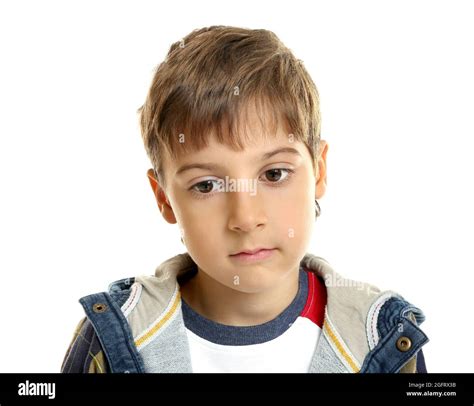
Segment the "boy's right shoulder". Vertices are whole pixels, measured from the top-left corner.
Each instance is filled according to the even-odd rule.
[[[111,372],[101,344],[90,318],[87,315],[80,320],[75,329],[61,366],[61,373],[106,373]],[[118,280],[108,285],[108,295],[119,307],[124,308],[133,296],[135,292],[132,288],[134,286],[135,278],[131,277]],[[93,295],[82,297],[80,303],[84,300]]]
[[[144,368],[140,357],[134,345],[128,345],[134,342],[133,337],[139,336],[141,331],[146,328],[155,319],[156,315],[168,311],[167,307],[170,302],[176,304],[179,299],[179,290],[177,286],[178,276],[189,277],[195,270],[195,265],[188,254],[179,254],[161,263],[156,269],[154,275],[142,275],[120,279],[108,284],[108,291],[83,296],[79,301],[87,314],[78,324],[61,366],[61,373],[101,373],[119,370],[126,372],[142,372]],[[110,331],[117,333],[110,337]],[[102,343],[99,337],[105,338]]]

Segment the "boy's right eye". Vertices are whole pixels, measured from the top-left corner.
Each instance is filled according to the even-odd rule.
[[[205,180],[207,181],[203,181],[196,184],[191,187],[191,190],[201,194],[206,194],[212,192],[214,189],[214,185],[217,180]]]

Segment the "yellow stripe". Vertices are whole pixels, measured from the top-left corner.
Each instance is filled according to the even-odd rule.
[[[148,339],[167,322],[174,313],[180,302],[180,295],[179,291],[178,291],[174,302],[171,308],[162,319],[158,322],[143,336],[135,341],[135,345],[138,347],[141,345]]]
[[[98,373],[104,373],[103,364],[104,366],[104,361],[103,352],[101,351],[95,355],[90,351],[89,350],[89,354],[92,358],[92,361],[89,367],[88,373],[97,373],[97,369],[98,369]]]
[[[329,336],[334,343],[336,347],[354,371],[355,372],[359,372],[359,369],[347,352],[345,350],[341,343],[339,341],[329,325],[329,323],[325,321],[324,325]]]

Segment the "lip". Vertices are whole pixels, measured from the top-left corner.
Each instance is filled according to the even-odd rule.
[[[244,254],[254,254],[258,252],[258,251],[265,250],[270,250],[273,248],[260,247],[258,247],[254,249],[245,249],[241,251],[234,254],[230,254],[233,256],[233,255]]]
[[[257,261],[261,261],[270,258],[276,250],[275,248],[259,248],[251,250],[245,250],[241,252],[234,254],[230,255],[231,258],[236,260],[240,262],[249,263]]]

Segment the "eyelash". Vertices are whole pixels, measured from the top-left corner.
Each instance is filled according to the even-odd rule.
[[[291,179],[295,172],[295,170],[287,168],[272,168],[264,172],[264,174],[270,171],[280,170],[281,171],[287,171],[288,173],[289,174],[285,177],[283,181],[273,182],[269,182],[272,186],[270,187],[279,187],[283,185],[288,181]],[[210,197],[217,193],[212,192],[206,193],[199,192],[195,190],[195,187],[203,183],[205,183],[211,181],[216,181],[218,180],[213,180],[209,179],[211,180],[207,180],[200,182],[199,182],[190,187],[189,190],[196,198],[201,199],[205,199]]]

